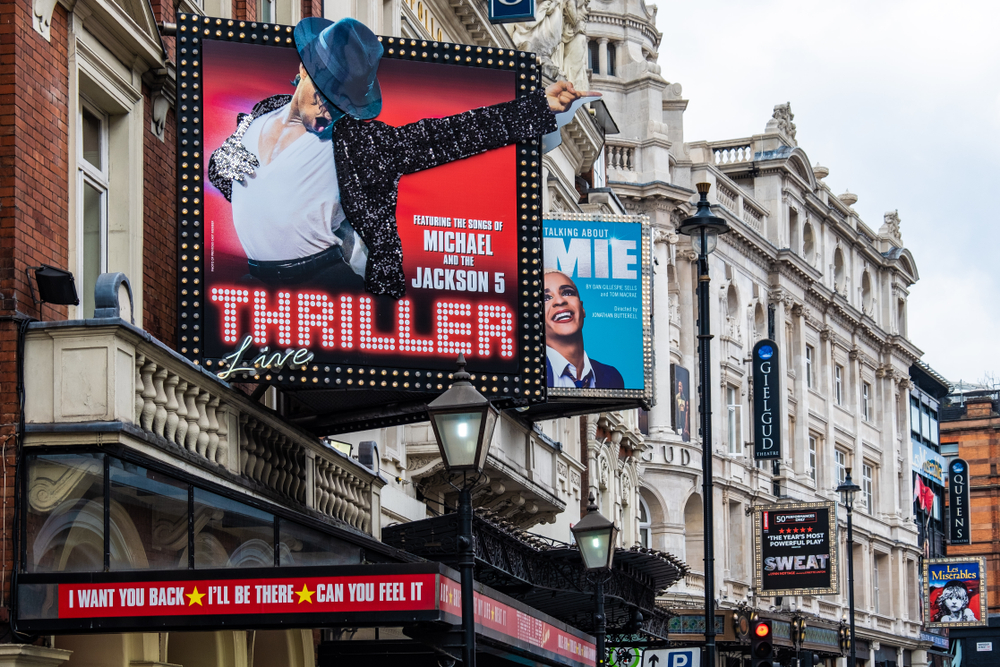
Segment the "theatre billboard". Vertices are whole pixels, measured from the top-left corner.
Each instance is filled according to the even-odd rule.
[[[754,506],[754,586],[763,596],[797,595],[821,595],[837,593],[836,507],[834,503],[821,502]]]
[[[547,213],[544,222],[544,315],[546,350],[546,380],[550,396],[578,398],[638,398],[647,408],[654,402],[651,309],[651,252],[649,219],[644,216],[559,213]]]
[[[346,116],[315,91],[307,72],[309,19],[292,28],[182,14],[178,21],[179,352],[227,380],[265,382],[286,387],[422,392],[443,390],[460,352],[465,355],[478,388],[491,398],[527,402],[545,400],[541,318],[541,163],[539,103],[549,117],[532,53],[375,36],[365,48],[383,50],[367,90],[380,92],[380,107],[361,109]],[[276,120],[295,112],[307,130],[289,138]]]

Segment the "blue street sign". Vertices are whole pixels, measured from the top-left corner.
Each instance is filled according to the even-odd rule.
[[[504,23],[533,21],[535,12],[535,4],[534,0],[489,0],[489,19],[491,23]]]
[[[700,647],[692,648],[668,649],[656,649],[658,650],[646,649],[644,652],[644,667],[699,667],[700,663]]]

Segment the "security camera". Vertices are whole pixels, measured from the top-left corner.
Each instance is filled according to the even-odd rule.
[[[452,658],[448,657],[439,657],[437,662],[439,667],[454,667],[456,661]]]

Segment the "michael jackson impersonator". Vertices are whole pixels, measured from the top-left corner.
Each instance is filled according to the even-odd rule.
[[[569,82],[559,82],[542,91],[511,101],[443,118],[425,119],[398,128],[372,120],[380,113],[383,99],[376,72],[384,49],[374,34],[361,23],[348,17],[334,23],[317,17],[302,19],[293,33],[301,63],[293,95],[275,95],[256,104],[251,113],[239,115],[237,129],[211,157],[208,177],[232,205],[234,226],[248,258],[250,276],[272,286],[309,282],[343,286],[362,285],[370,293],[400,297],[405,293],[401,243],[395,223],[398,183],[402,176],[555,131],[556,113],[566,111],[580,96]]]

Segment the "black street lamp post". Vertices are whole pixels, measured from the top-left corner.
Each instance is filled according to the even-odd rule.
[[[459,542],[458,564],[461,575],[461,593],[464,667],[475,667],[476,655],[474,600],[474,573],[473,514],[471,491],[484,467],[493,433],[499,413],[471,384],[470,375],[466,372],[464,355],[458,355],[458,371],[454,375],[454,382],[448,390],[428,405],[428,412],[445,467],[450,472],[462,472],[463,483],[459,491]],[[477,473],[470,483],[467,474],[470,472]]]
[[[849,642],[850,658],[847,667],[856,667],[855,616],[854,583],[853,534],[852,516],[853,512],[853,504],[855,495],[861,488],[853,482],[851,475],[851,468],[847,468],[844,481],[834,490],[841,494],[842,500],[847,510],[847,547],[849,618],[850,632]]]
[[[680,226],[679,233],[690,236],[694,250],[698,253],[698,286],[699,396],[701,436],[703,459],[703,500],[705,591],[705,667],[715,667],[716,644],[714,584],[713,493],[711,401],[710,330],[710,301],[709,286],[710,282],[708,256],[716,248],[718,235],[728,231],[728,225],[724,219],[713,215],[707,196],[711,186],[708,182],[696,184],[700,197],[695,215],[685,219]]]
[[[592,580],[595,586],[596,607],[595,611],[596,629],[595,633],[597,660],[596,667],[606,667],[606,618],[604,610],[603,583],[611,571],[618,528],[599,512],[594,494],[589,495],[588,514],[573,526],[571,530],[581,553],[585,569],[593,576]]]

